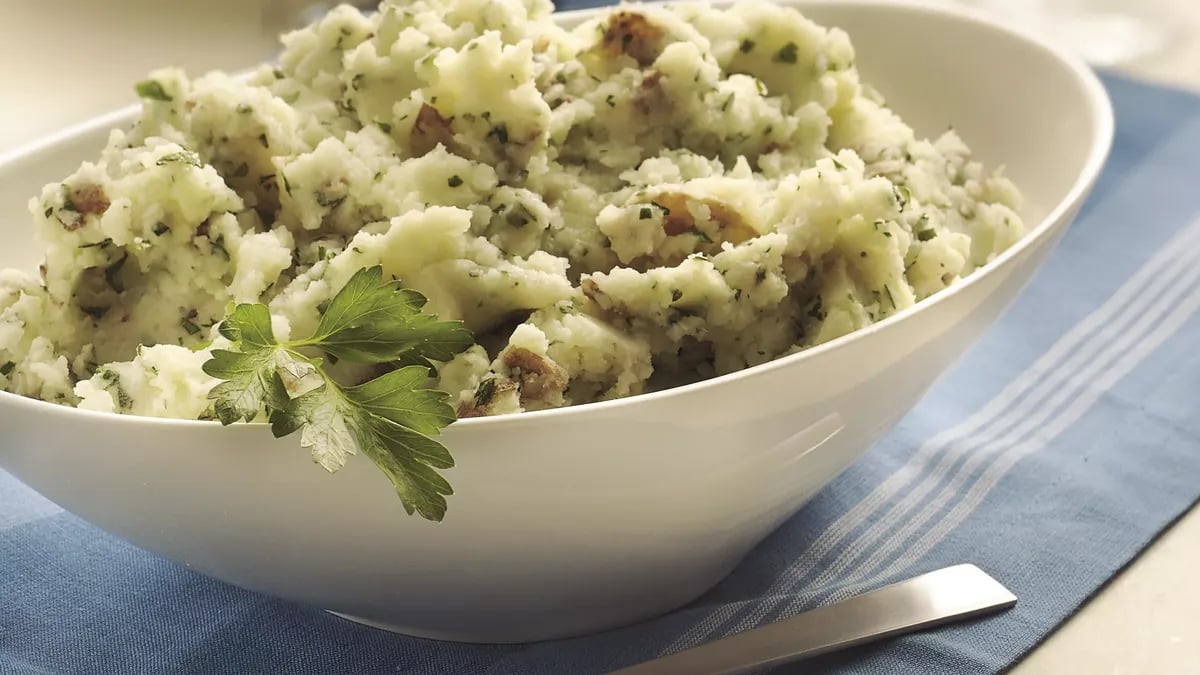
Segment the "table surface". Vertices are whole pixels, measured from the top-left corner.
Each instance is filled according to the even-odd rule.
[[[210,69],[239,69],[268,57],[274,49],[259,3],[242,0],[176,0],[168,12],[159,0],[58,0],[52,4],[31,0],[7,0],[0,28],[0,102],[0,154],[48,133],[133,101],[132,85],[154,67],[172,63],[195,73]],[[1200,568],[1200,511],[1199,507],[1183,518],[1048,640],[1012,671],[1015,675],[1200,673],[1200,584],[1194,583],[1194,571]],[[1121,3],[1158,16],[1175,31],[1169,47],[1121,68],[1129,74],[1200,90],[1200,4],[1190,0],[1160,0],[1140,5]]]

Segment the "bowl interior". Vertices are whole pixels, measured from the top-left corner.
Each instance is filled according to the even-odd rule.
[[[1085,174],[1103,134],[1109,133],[1106,110],[1099,110],[1088,80],[1050,49],[1033,42],[1004,27],[969,14],[948,14],[936,8],[885,2],[819,1],[798,3],[813,21],[846,29],[855,48],[862,79],[883,93],[889,105],[922,136],[933,138],[953,126],[986,167],[1003,167],[1025,196],[1022,214],[1031,230],[1044,220]]]

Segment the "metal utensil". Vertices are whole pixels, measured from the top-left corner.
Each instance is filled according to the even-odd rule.
[[[977,617],[1010,608],[1016,604],[1017,598],[1004,586],[974,565],[962,564],[931,572],[779,621],[673,654],[616,671],[609,675],[728,675],[781,664],[927,628]]]

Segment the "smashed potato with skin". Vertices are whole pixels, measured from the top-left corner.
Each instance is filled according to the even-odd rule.
[[[566,28],[556,24],[550,0],[385,0],[373,15],[343,4],[312,25],[285,36],[282,57],[243,80],[215,72],[192,79],[174,68],[157,71],[138,87],[143,111],[129,132],[115,132],[98,159],[46,188],[29,206],[47,253],[39,274],[0,273],[0,388],[91,410],[194,418],[205,414],[205,401],[183,400],[216,384],[197,365],[222,338],[216,328],[230,303],[267,304],[278,339],[312,333],[330,300],[357,270],[374,265],[427,298],[424,309],[473,330],[477,344],[434,369],[428,386],[446,391],[461,417],[507,414],[611,399],[753,366],[862,328],[941,291],[987,263],[1023,235],[1017,188],[1000,173],[986,170],[954,132],[923,140],[860,80],[850,35],[818,25],[790,7],[750,0],[719,8],[702,3],[620,5]],[[352,384],[375,372],[337,363],[330,375]]]

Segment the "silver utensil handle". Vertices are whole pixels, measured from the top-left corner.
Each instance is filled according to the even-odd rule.
[[[1015,606],[1017,599],[1008,589],[974,565],[963,564],[934,571],[795,616],[614,672],[609,675],[728,675],[780,664],[956,621],[977,617]]]

